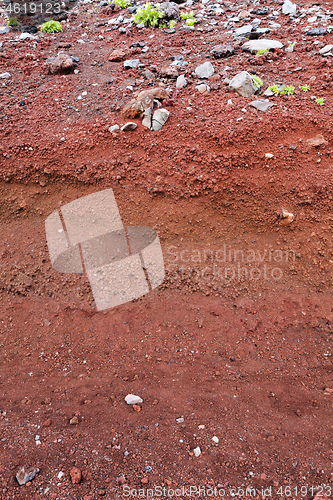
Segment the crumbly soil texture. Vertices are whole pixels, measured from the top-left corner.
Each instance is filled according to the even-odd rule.
[[[281,2],[211,2],[180,5],[180,12],[193,11],[198,22],[191,31],[179,20],[171,33],[165,28],[139,28],[118,18],[132,18],[128,10],[82,1],[60,21],[64,32],[32,34],[20,40],[20,23],[0,36],[0,298],[0,499],[95,499],[201,497],[250,498],[249,487],[253,498],[313,498],[317,493],[331,497],[333,451],[332,446],[333,224],[332,57],[319,52],[332,42],[330,3],[298,3],[296,16],[283,15]],[[158,230],[167,275],[161,285],[142,298],[98,313],[86,275],[62,274],[52,268],[46,243],[45,218],[67,202],[112,187],[125,226],[149,226]],[[122,119],[121,110],[138,92],[158,87],[169,90],[162,106],[169,111],[169,119],[159,132],[144,128],[140,118]],[[268,33],[253,35],[281,41],[283,48],[257,55],[242,50],[245,38],[235,36],[235,30],[257,19]],[[228,81],[243,70],[259,76],[264,84],[257,94],[247,98],[229,91]],[[49,75],[48,60],[62,51],[74,57],[76,73]],[[264,90],[275,84],[295,87],[291,95],[262,96]],[[20,468],[39,468],[34,478],[21,487],[15,477]],[[207,81],[196,76],[195,67],[210,60],[215,72]],[[266,112],[248,106],[251,101],[264,98],[275,104]],[[213,58],[212,47],[223,44],[232,45],[225,58]],[[136,130],[109,132],[110,126],[136,122]],[[140,396],[144,402],[134,407],[123,400],[128,393]],[[176,75],[186,75],[187,87],[176,89]],[[125,59],[139,59],[138,67],[124,69]],[[206,81],[211,91],[202,94],[195,86]],[[313,37],[308,30],[322,27],[324,33]],[[307,93],[298,87],[309,85]]]

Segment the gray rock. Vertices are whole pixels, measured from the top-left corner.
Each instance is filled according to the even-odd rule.
[[[156,78],[155,77],[154,73],[149,70],[150,69],[146,69],[142,72],[142,76],[148,80],[152,80]]]
[[[155,131],[159,131],[164,125],[167,121],[169,116],[169,112],[166,109],[162,108],[157,110],[156,110],[153,115],[151,130]]]
[[[325,35],[327,33],[327,29],[324,27],[320,27],[316,28],[312,28],[305,34],[311,36],[316,36]]]
[[[177,22],[180,18],[180,10],[177,4],[176,3],[171,1],[172,2],[164,2],[160,4],[160,9],[164,14],[163,18],[161,19],[162,25],[164,22],[168,22],[171,20],[177,20]]]
[[[117,125],[113,125],[115,126],[112,126],[108,129],[110,133],[112,133],[118,130],[119,130],[119,126]]]
[[[29,33],[23,32],[25,33],[21,33],[20,37],[19,35],[19,40],[22,40],[34,38],[34,36]]]
[[[270,10],[266,7],[262,7],[264,8],[260,8],[256,10],[252,11],[252,14],[259,15],[267,15],[269,11]]]
[[[187,83],[187,80],[184,75],[180,75],[177,79],[176,83],[176,87],[177,89],[181,88],[186,87]]]
[[[137,67],[140,63],[140,61],[139,59],[136,59],[132,60],[126,60],[124,63],[124,68],[127,69],[133,69]]]
[[[11,77],[10,73],[6,72],[1,74],[0,75],[0,79],[7,79]]]
[[[195,68],[195,74],[200,78],[207,78],[211,77],[214,73],[215,71],[213,65],[208,61],[204,63]]]
[[[122,128],[121,126],[121,131],[132,131],[136,129],[137,128],[137,124],[133,122],[127,122]]]
[[[138,6],[134,5],[135,6],[131,6],[127,8],[127,11],[131,14],[137,13],[136,12],[138,8]]]
[[[0,34],[5,34],[9,32],[10,30],[11,29],[7,26],[1,26],[0,29]]]
[[[283,14],[287,15],[291,15],[295,14],[297,9],[297,5],[292,3],[290,0],[285,0],[284,5],[283,3],[282,10]]]
[[[253,26],[250,24],[248,24],[235,30],[234,35],[236,37],[248,37],[251,33],[253,29]]]
[[[256,32],[259,35],[266,34],[270,32],[270,29],[268,28],[258,28],[257,27]]]
[[[259,51],[259,50],[263,50],[267,49],[269,50],[273,49],[282,48],[283,44],[280,42],[276,40],[264,39],[259,39],[257,40],[250,40],[244,43],[242,47],[243,50],[248,51],[252,53],[255,53]]]
[[[169,28],[164,31],[168,34],[173,34],[175,33],[175,29],[173,28]]]
[[[229,85],[229,89],[236,92],[240,95],[244,97],[249,97],[253,95],[257,91],[257,87],[250,74],[245,71],[243,71],[238,74],[230,81]]]
[[[144,23],[140,23],[135,26],[139,29],[141,29],[145,27]]]
[[[183,25],[178,29],[188,31],[193,31],[195,30],[194,26],[184,25]]]
[[[232,45],[228,44],[219,44],[221,45],[217,45],[212,48],[211,53],[215,58],[224,58],[229,57],[235,54],[235,51]]]
[[[127,32],[125,28],[121,27],[119,29],[119,33],[124,34],[128,33]]]
[[[26,469],[23,465],[19,470],[16,475],[16,478],[20,486],[26,484],[33,479],[39,471],[39,469],[38,468]]]
[[[249,105],[261,111],[266,111],[273,106],[277,105],[276,104],[269,102],[271,101],[261,99],[257,99],[259,100],[252,101]]]
[[[102,0],[99,5],[102,7],[110,5],[109,4],[107,0],[106,0]]]

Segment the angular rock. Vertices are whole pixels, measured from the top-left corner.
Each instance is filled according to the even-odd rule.
[[[123,109],[122,108],[121,117],[124,119],[133,119],[139,116],[141,116],[144,110],[142,103],[136,99],[132,99],[129,103],[125,105]]]
[[[211,77],[214,73],[215,71],[213,65],[208,61],[196,67],[195,71],[196,75],[200,78],[207,78]]]
[[[180,30],[189,31],[193,31],[195,30],[194,26],[192,26],[184,24],[185,25],[183,25],[179,28]]]
[[[195,87],[198,92],[202,93],[206,93],[210,92],[210,88],[209,85],[208,85],[204,83],[201,84],[200,84]]]
[[[288,15],[293,15],[295,14],[297,9],[297,5],[292,3],[290,0],[285,0],[284,5],[283,3],[282,10],[283,14]]]
[[[7,26],[1,26],[0,29],[0,34],[5,34],[9,32],[10,30],[11,29]]]
[[[130,54],[129,53],[127,50],[117,49],[111,53],[109,57],[109,61],[116,62],[122,61],[126,57]]]
[[[180,75],[177,79],[176,83],[176,87],[177,89],[182,88],[187,86],[187,80],[184,75]]]
[[[154,72],[153,74],[149,69],[145,69],[142,73],[142,75],[145,79],[150,80],[156,79],[155,78]]]
[[[326,46],[319,50],[319,54],[323,55],[329,52],[333,49],[333,45],[326,45]]]
[[[79,424],[79,420],[77,416],[74,416],[71,420],[70,418],[69,424],[70,422],[70,425],[77,425]]]
[[[251,24],[235,29],[234,36],[237,37],[247,37],[251,34],[253,27]]]
[[[201,454],[201,450],[199,446],[197,447],[193,450],[193,452],[195,457],[199,457]]]
[[[306,35],[313,36],[318,36],[325,35],[327,33],[327,29],[324,27],[320,27],[316,28],[311,28],[306,34]]]
[[[260,99],[259,99],[249,103],[249,106],[251,106],[261,111],[266,111],[273,106],[277,105],[276,104],[269,102],[271,101]]]
[[[168,34],[174,34],[176,32],[174,28],[169,28],[164,31]]]
[[[70,470],[70,475],[72,484],[79,484],[81,480],[82,476],[81,470],[75,467]]]
[[[20,486],[27,484],[30,481],[35,478],[36,475],[39,471],[39,469],[37,468],[26,469],[25,466],[24,466],[19,469],[19,470],[16,475],[16,478]]]
[[[152,119],[152,110],[151,108],[144,110],[142,124],[145,128],[151,129]]]
[[[160,69],[159,74],[161,77],[175,79],[177,78],[179,73],[178,72],[177,68],[174,66],[165,66]]]
[[[132,59],[134,60],[126,60],[124,63],[124,69],[133,69],[137,67],[140,63],[140,60],[136,59]]]
[[[69,74],[74,72],[74,68],[76,67],[76,62],[75,64],[73,60],[68,54],[64,53],[60,53],[57,57],[53,58],[51,58],[46,61],[49,66],[48,65],[48,70],[49,74]]]
[[[177,4],[176,3],[171,1],[172,2],[164,2],[160,4],[160,9],[164,14],[163,18],[161,19],[162,25],[164,22],[168,22],[171,20],[177,20],[177,22],[180,18],[180,10]]]
[[[35,38],[32,34],[25,32],[24,32],[19,36],[19,40],[22,40]]]
[[[169,97],[169,94],[167,90],[161,87],[157,87],[150,90],[150,91],[153,95],[155,99],[163,100]]]
[[[139,404],[143,402],[143,400],[138,396],[132,394],[128,394],[125,398],[126,403],[130,405],[133,404]]]
[[[152,122],[151,130],[155,131],[159,131],[161,129],[168,119],[169,115],[169,113],[166,109],[162,108],[157,110],[156,110],[153,115]]]
[[[250,40],[244,43],[242,47],[243,50],[248,51],[252,53],[255,53],[261,50],[266,50],[278,49],[283,47],[283,45],[280,41],[267,39],[259,39],[257,40]]]
[[[0,79],[7,79],[11,77],[10,73],[6,72],[5,73],[1,73],[0,75]]]
[[[132,131],[136,129],[137,128],[137,124],[133,122],[128,122],[123,126],[121,127],[121,131]],[[130,404],[129,402],[128,404]]]
[[[318,134],[318,135],[306,141],[309,146],[315,147],[319,147],[323,145],[328,145],[328,143],[322,134]]]
[[[109,129],[108,129],[110,133],[114,133],[115,131],[119,130],[120,127],[118,125],[114,125],[114,126],[109,127]]]
[[[229,85],[229,89],[236,92],[240,95],[244,97],[249,97],[253,95],[257,91],[257,87],[254,82],[252,77],[247,71],[243,71],[238,74],[230,81]]]
[[[211,53],[215,58],[224,58],[229,57],[235,54],[235,51],[232,45],[228,44],[219,44],[221,45],[217,45],[212,48]]]

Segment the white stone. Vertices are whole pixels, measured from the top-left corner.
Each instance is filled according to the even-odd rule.
[[[213,436],[212,439],[213,442],[217,444],[219,443],[219,438],[217,436]]]
[[[6,72],[1,74],[0,75],[0,79],[7,79],[11,77],[10,73]]]
[[[7,26],[1,26],[0,29],[0,34],[5,34],[9,32],[10,30],[11,29]]]
[[[114,125],[112,126],[108,129],[110,133],[114,133],[115,131],[119,130],[120,127],[118,125]]]
[[[265,156],[267,159],[271,159],[275,156],[274,155],[270,153],[266,153]]]
[[[169,111],[163,108],[160,108],[155,111],[153,115],[152,121],[151,130],[155,131],[159,131],[164,125],[168,119],[169,115]]]
[[[187,84],[187,80],[184,75],[179,75],[176,82],[176,87],[177,89],[181,88],[186,87]]]
[[[20,37],[19,35],[19,40],[22,40],[34,38],[35,37],[31,34],[27,33],[21,33]]]
[[[193,450],[193,452],[195,456],[195,457],[199,457],[201,454],[201,450],[199,446],[197,447]]]
[[[251,33],[253,28],[254,27],[250,24],[246,25],[236,29],[234,34],[236,37],[243,36],[245,37],[246,35]]]
[[[206,93],[210,92],[210,88],[207,84],[203,83],[204,84],[200,84],[195,87],[198,92],[202,93]]]
[[[247,50],[251,52],[251,53],[255,53],[261,50],[263,50],[268,49],[268,50],[281,48],[284,46],[283,45],[280,41],[267,39],[260,39],[256,40],[250,40],[246,42],[242,45],[243,50]]]
[[[130,405],[133,404],[138,404],[143,402],[143,400],[138,396],[132,394],[128,394],[125,398],[126,403]]]
[[[329,44],[331,45],[326,45],[326,46],[319,50],[319,54],[326,54],[326,53],[331,51],[333,49],[333,45]]]
[[[195,71],[196,75],[200,78],[207,78],[211,77],[214,73],[215,71],[213,65],[208,61],[196,67]]]
[[[297,8],[296,4],[294,4],[289,0],[285,0],[284,5],[283,3],[282,10],[283,14],[288,15],[292,15],[296,13]]]
[[[256,91],[257,87],[254,82],[253,79],[249,73],[245,71],[243,71],[238,74],[230,81],[229,85],[229,89],[230,89],[236,92],[240,95],[244,97],[249,97],[253,95]]]

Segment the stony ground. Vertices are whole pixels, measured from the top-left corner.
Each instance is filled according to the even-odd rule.
[[[0,215],[1,219],[0,268],[1,311],[0,334],[0,499],[97,499],[194,497],[232,497],[313,498],[317,493],[331,498],[333,454],[332,443],[332,219],[332,65],[331,7],[329,3],[297,3],[297,12],[284,15],[282,2],[189,1],[176,7],[183,13],[193,11],[196,22],[193,29],[180,20],[174,28],[137,28],[129,11],[87,0],[79,3],[62,20],[63,33],[49,34],[33,29],[27,19],[0,34]],[[56,273],[49,262],[44,229],[45,218],[62,204],[107,187],[113,187],[124,225],[148,225],[158,230],[163,250],[166,270],[165,283],[145,297],[112,310],[97,313],[87,278]],[[141,116],[127,118],[121,111],[138,93],[158,88],[165,97],[160,102],[169,115],[160,132],[143,127]],[[261,77],[263,86],[247,98],[231,91],[230,81],[242,71]],[[244,50],[244,44],[264,39],[280,42],[280,48],[259,55]],[[70,56],[70,74],[51,74],[59,51]],[[292,95],[267,95],[267,89],[274,85],[295,87]],[[21,487],[15,476],[23,466],[37,475]],[[135,410],[123,400],[131,392],[144,400]],[[265,99],[274,105],[264,112],[249,103]],[[197,67],[210,61],[213,74],[198,75]],[[253,262],[236,260],[235,252],[256,256]],[[131,121],[137,125],[133,130],[108,129]],[[7,17],[2,14],[0,26],[6,27]]]

